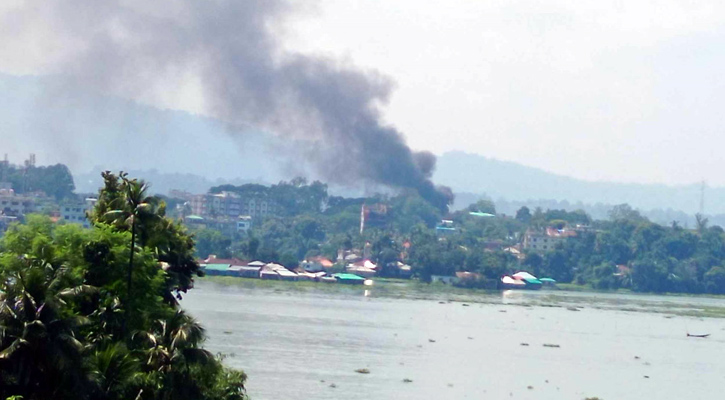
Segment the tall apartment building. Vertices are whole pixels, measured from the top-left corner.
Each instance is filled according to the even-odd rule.
[[[201,216],[207,218],[235,218],[245,215],[255,218],[264,217],[275,214],[277,211],[276,203],[269,199],[252,197],[248,198],[243,198],[234,193],[228,192],[224,192],[217,194],[204,194],[196,195],[191,198],[189,203],[191,208],[192,214]]]

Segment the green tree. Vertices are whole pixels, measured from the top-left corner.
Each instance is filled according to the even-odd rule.
[[[719,266],[715,266],[710,269],[705,275],[706,284],[705,282],[706,289],[709,293],[718,294],[725,294],[725,268]]]
[[[479,212],[492,214],[496,214],[495,204],[490,200],[486,199],[482,199],[473,204],[469,205],[468,210],[474,212]]]
[[[516,212],[515,219],[516,219],[526,224],[528,224],[531,220],[532,216],[530,211],[528,207],[524,206],[523,206]]]
[[[230,249],[231,243],[231,239],[227,237],[217,230],[209,229],[202,229],[194,232],[194,237],[196,241],[196,252],[197,256],[204,259],[213,254],[221,258],[227,258],[231,256]]]
[[[616,205],[608,212],[610,220],[614,221],[621,220],[625,220],[638,222],[642,222],[647,220],[640,213],[640,212],[634,209],[629,205],[625,203],[625,204]]]

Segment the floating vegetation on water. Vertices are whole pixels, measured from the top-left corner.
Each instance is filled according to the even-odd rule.
[[[557,348],[558,348],[561,346],[557,344],[543,344],[544,347]]]
[[[234,333],[231,331],[223,331],[223,333],[228,335]]]
[[[406,378],[402,380],[404,381],[402,382],[407,383],[411,383],[414,381],[408,378]]]
[[[526,387],[528,388],[526,389],[532,390],[535,388],[531,385],[530,385]]]
[[[362,374],[369,374],[370,372],[370,370],[366,368],[362,368],[360,369],[356,369],[355,372]]]
[[[522,346],[530,346],[528,345],[530,344],[523,342],[519,344]]]
[[[429,339],[427,340],[431,343],[435,343],[437,341],[433,339]]]

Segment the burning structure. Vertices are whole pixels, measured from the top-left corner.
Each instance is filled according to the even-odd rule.
[[[362,235],[366,226],[382,226],[386,224],[388,220],[388,205],[381,203],[377,203],[369,206],[364,203],[361,208],[360,225],[360,233]]]

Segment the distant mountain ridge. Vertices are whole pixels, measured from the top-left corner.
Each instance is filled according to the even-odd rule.
[[[240,185],[250,183],[256,183],[268,185],[270,183],[259,180],[238,178],[234,179],[219,178],[215,179],[210,179],[203,176],[189,173],[171,173],[161,172],[155,169],[141,170],[143,169],[132,169],[127,171],[130,177],[142,179],[150,184],[149,191],[154,194],[168,195],[173,190],[185,191],[193,194],[206,193],[211,187],[224,184]],[[96,193],[103,184],[100,167],[90,172],[78,174],[74,174],[74,179],[77,193]]]
[[[675,210],[694,215],[699,211],[701,192],[701,185],[696,183],[689,185],[671,186],[660,184],[642,184],[586,181],[550,173],[540,169],[511,162],[498,160],[479,155],[456,151],[443,154],[438,159],[438,164],[434,177],[435,182],[449,186],[458,193],[484,194],[493,200],[504,199],[508,201],[544,200],[553,200],[596,205],[616,204],[627,203],[636,208],[643,210]],[[725,188],[705,187],[705,214],[725,214]]]

